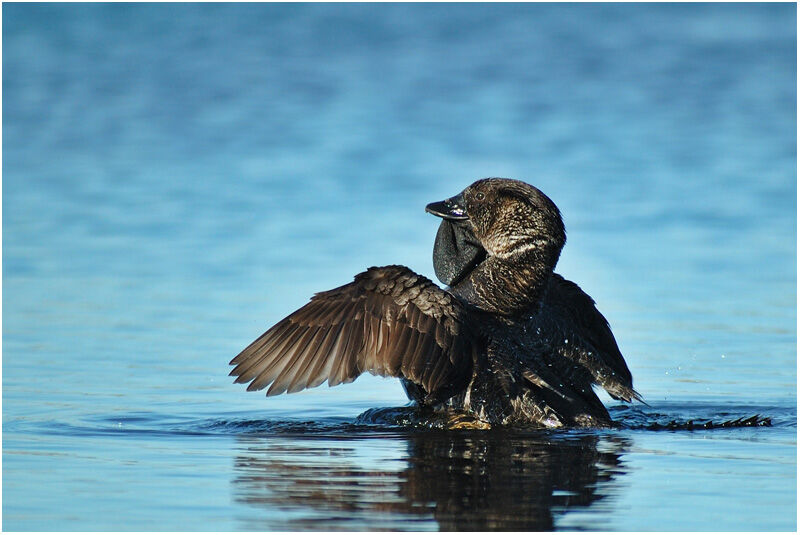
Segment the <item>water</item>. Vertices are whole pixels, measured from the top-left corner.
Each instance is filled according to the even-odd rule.
[[[3,527],[8,530],[436,530],[441,529],[796,530],[796,13],[793,4],[729,5],[62,5],[3,5]],[[261,332],[318,292],[344,283],[367,266],[401,263],[432,278],[431,249],[438,221],[422,209],[484,176],[509,176],[535,183],[561,207],[569,238],[557,270],[590,292],[610,322],[634,375],[635,386],[652,406],[628,409],[604,397],[622,430],[542,433],[529,431],[451,432],[362,424],[355,418],[369,408],[402,406],[406,401],[398,382],[365,376],[352,385],[267,399],[229,382],[227,361]],[[772,427],[650,432],[647,422],[736,418],[756,414],[772,417]]]

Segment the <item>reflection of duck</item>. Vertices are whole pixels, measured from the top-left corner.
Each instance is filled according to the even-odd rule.
[[[311,302],[279,322],[232,360],[237,383],[249,382],[248,391],[269,387],[267,396],[314,387],[327,380],[330,386],[351,381],[364,372],[401,378],[410,398],[421,404],[469,415],[477,424],[520,423],[557,427],[567,425],[609,425],[610,417],[591,387],[598,383],[618,400],[640,399],[632,387],[631,375],[606,321],[589,297],[576,285],[553,272],[566,238],[561,215],[553,202],[539,190],[522,182],[506,179],[485,179],[475,182],[456,197],[428,205],[427,210],[444,220],[437,236],[433,259],[438,276],[451,287],[444,290],[403,266],[374,267],[356,276],[353,283],[313,296]]]
[[[550,435],[478,434],[425,432],[399,437],[377,436],[381,448],[370,452],[370,440],[333,440],[332,436],[239,437],[241,450],[235,460],[233,491],[236,501],[256,508],[245,530],[364,530],[431,529],[423,522],[434,520],[438,529],[448,531],[519,530],[553,530],[558,515],[591,505],[608,493],[606,484],[624,470],[620,464],[620,457],[627,444],[621,437],[561,437]],[[398,439],[406,443],[406,454],[396,452]],[[259,510],[270,515],[261,522],[255,521]],[[276,517],[269,514],[279,509],[284,513]],[[381,455],[394,459],[389,463]]]

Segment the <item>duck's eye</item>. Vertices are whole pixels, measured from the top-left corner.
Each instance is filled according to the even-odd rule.
[[[485,196],[486,195],[482,192],[477,192],[475,196],[476,200],[480,201],[484,200]]]

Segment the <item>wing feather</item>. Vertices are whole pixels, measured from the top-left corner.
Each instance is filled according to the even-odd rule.
[[[580,289],[578,285],[554,273],[549,284],[546,304],[557,314],[568,319],[564,324],[575,325],[575,332],[565,334],[570,337],[572,344],[583,348],[578,354],[578,360],[592,375],[595,382],[607,390],[612,397],[628,401],[635,399],[642,401],[641,396],[632,388],[632,375],[620,351],[607,320],[596,307],[593,299]]]
[[[331,386],[352,381],[364,372],[385,376],[402,377],[422,386],[431,400],[440,395],[451,395],[454,388],[467,383],[478,351],[477,343],[465,323],[463,307],[458,300],[425,278],[402,266],[389,266],[381,268],[372,268],[356,276],[354,282],[314,296],[310,302],[278,323],[258,338],[231,361],[234,368],[231,373],[237,383],[249,383],[248,390],[267,389],[268,396],[295,392],[327,382]]]
[[[311,375],[314,370],[315,362],[314,356],[316,355],[320,347],[320,343],[328,333],[331,328],[321,327],[317,327],[313,338],[309,342],[302,355],[302,361],[294,375],[294,377],[287,388],[287,393],[293,393],[303,389],[302,385],[311,383]]]

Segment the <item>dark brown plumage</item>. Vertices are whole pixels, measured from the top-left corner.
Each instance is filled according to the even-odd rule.
[[[632,387],[632,377],[606,321],[594,305],[594,301],[575,284],[552,272],[566,239],[560,213],[550,199],[531,185],[508,179],[482,179],[457,196],[426,208],[443,219],[434,250],[434,265],[439,278],[452,285],[446,291],[403,266],[374,267],[356,276],[354,282],[314,296],[309,303],[272,327],[231,361],[236,383],[249,383],[248,390],[267,389],[268,396],[315,387],[327,381],[330,386],[352,381],[364,372],[400,378],[411,400],[437,409],[467,415],[483,425],[520,423],[549,426],[610,424],[608,413],[592,389],[593,383],[602,386],[617,400],[641,399]]]
[[[365,371],[382,376],[403,377],[423,387],[428,401],[444,401],[468,378],[478,351],[478,345],[459,317],[464,311],[458,300],[423,277],[402,266],[388,266],[381,268],[372,268],[356,276],[354,282],[332,290],[316,294],[309,303],[271,328],[232,360],[237,383],[251,382],[247,390],[258,390],[269,386],[268,396],[315,387],[327,380],[330,386],[351,382]]]

